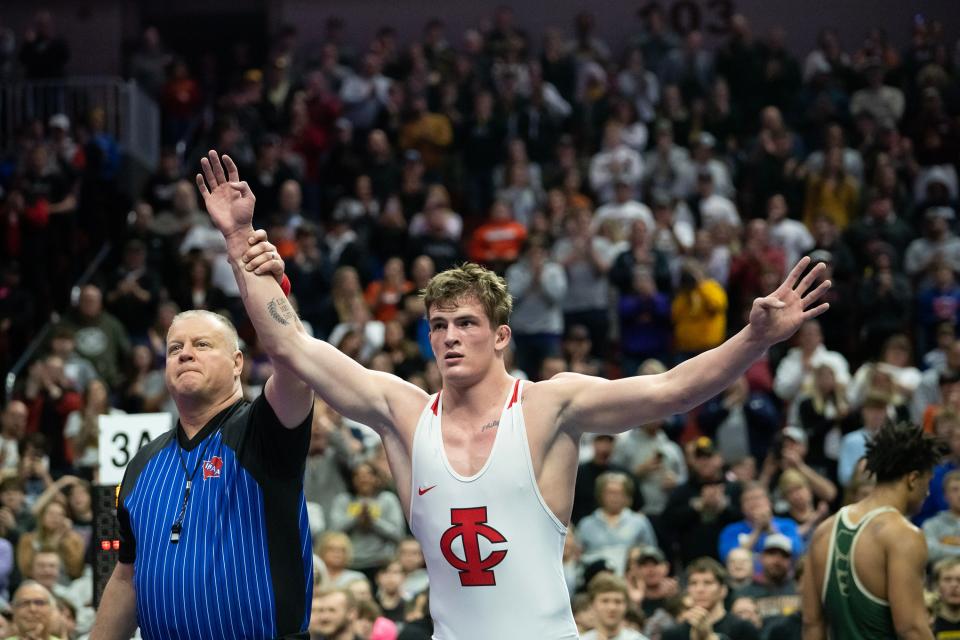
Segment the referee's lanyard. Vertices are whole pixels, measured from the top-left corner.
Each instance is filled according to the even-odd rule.
[[[237,401],[233,406],[220,420],[216,430],[209,436],[194,467],[192,473],[188,472],[186,464],[183,456],[183,449],[179,441],[179,436],[177,433],[177,448],[179,460],[186,479],[186,485],[182,503],[177,518],[171,528],[170,541],[173,545],[179,542],[182,529],[191,492],[193,479],[204,460],[208,448],[213,439],[221,432],[224,423],[234,412],[239,405],[241,401]]]

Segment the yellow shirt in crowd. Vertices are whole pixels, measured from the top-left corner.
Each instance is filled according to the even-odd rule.
[[[712,348],[722,343],[726,336],[726,311],[728,303],[726,292],[716,280],[704,279],[692,290],[678,293],[672,303],[671,311],[674,328],[674,350],[680,352],[698,352]]]

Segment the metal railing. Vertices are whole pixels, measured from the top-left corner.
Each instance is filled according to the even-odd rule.
[[[155,101],[142,90],[135,81],[106,76],[92,76],[47,80],[15,81],[0,83],[0,149],[9,150],[15,142],[17,130],[36,119],[46,124],[51,116],[60,113],[67,115],[73,123],[86,120],[91,111],[96,108],[102,109],[105,117],[105,130],[119,141],[123,151],[150,170],[155,168],[159,158],[161,128],[160,111]]]

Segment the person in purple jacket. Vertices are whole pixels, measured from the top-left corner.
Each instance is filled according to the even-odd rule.
[[[621,350],[623,359],[623,375],[635,375],[640,364],[651,357],[665,362],[669,353],[672,335],[671,320],[671,303],[669,295],[659,291],[652,270],[645,266],[633,266],[632,288],[621,292],[618,302],[618,314],[620,321]]]

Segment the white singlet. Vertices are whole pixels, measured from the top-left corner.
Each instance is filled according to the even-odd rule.
[[[446,456],[441,435],[442,392],[431,397],[416,427],[412,455],[411,530],[422,545],[429,578],[430,609],[434,622],[434,640],[471,640],[512,639],[565,640],[578,638],[562,567],[562,555],[566,528],[550,511],[539,491],[533,469],[521,407],[521,382],[517,379],[506,400],[492,449],[482,469],[472,477],[464,477],[453,470]]]

